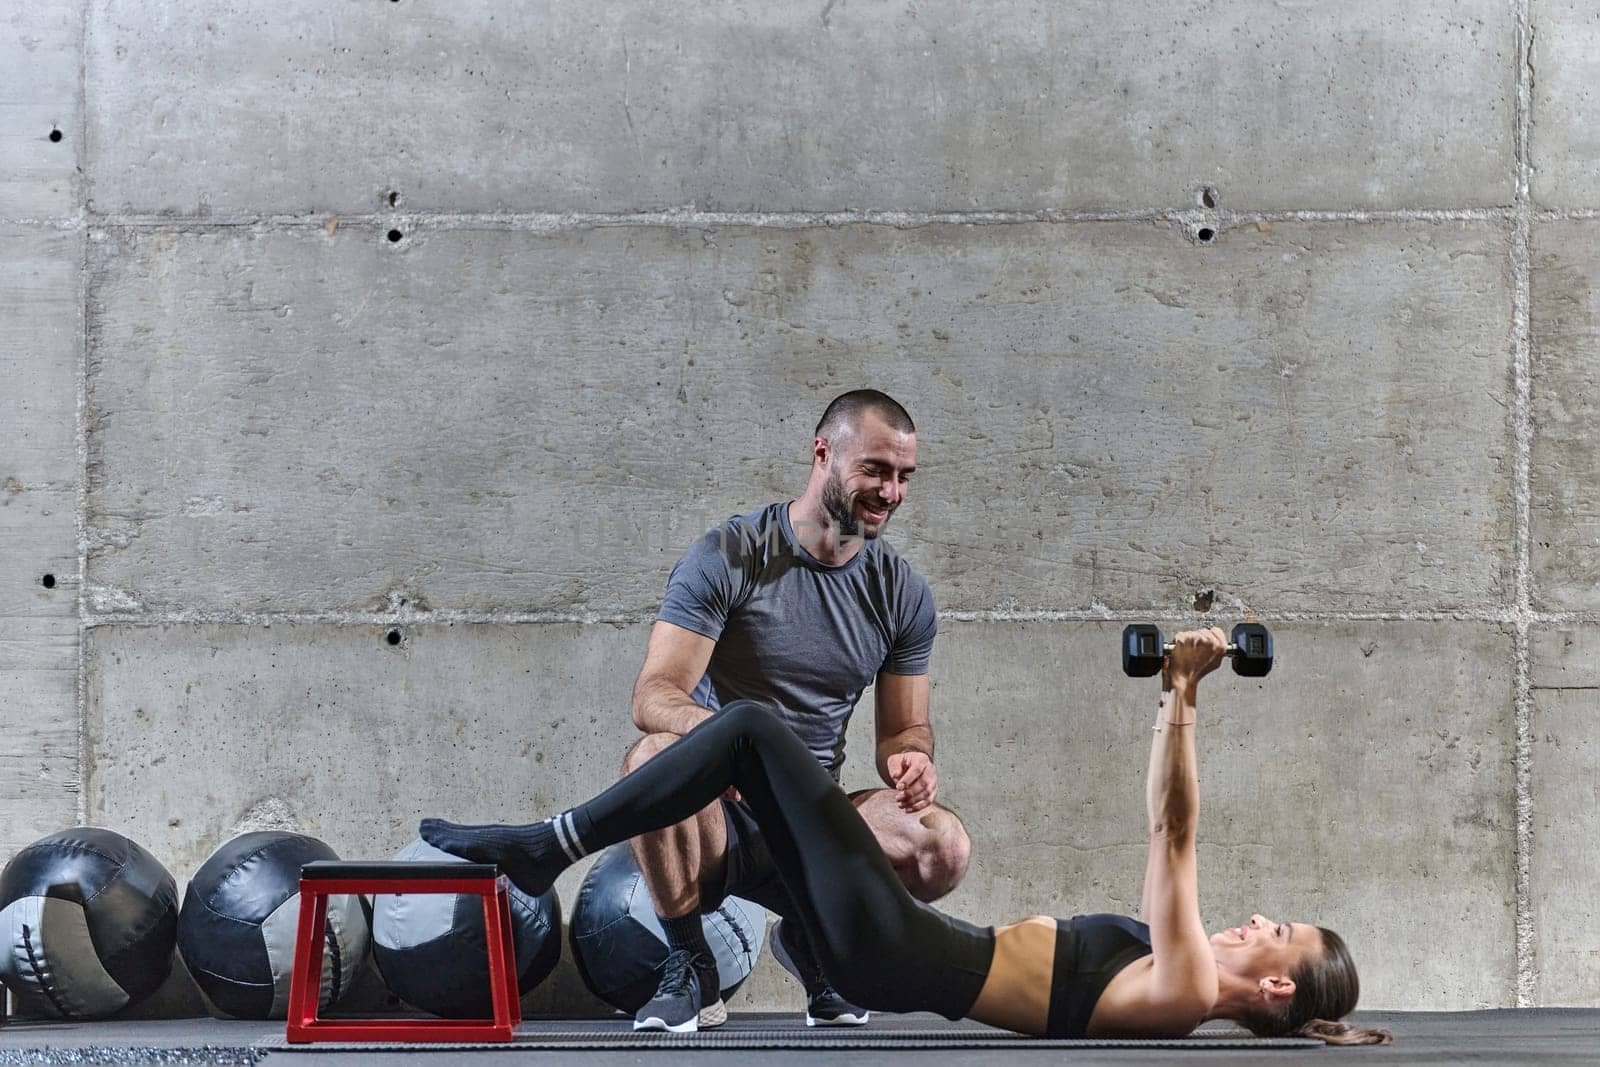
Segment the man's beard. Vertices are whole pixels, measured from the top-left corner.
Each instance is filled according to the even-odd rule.
[[[888,518],[888,514],[877,529],[866,528],[854,513],[853,500],[847,495],[837,471],[831,471],[822,489],[821,502],[825,511],[836,525],[839,537],[844,538],[861,537],[875,540]]]

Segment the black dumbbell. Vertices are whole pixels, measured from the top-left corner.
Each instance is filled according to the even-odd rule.
[[[1165,639],[1158,627],[1152,624],[1131,624],[1124,629],[1122,640],[1122,661],[1124,673],[1131,677],[1147,677],[1161,672],[1166,655],[1174,648]],[[1264,677],[1271,671],[1274,656],[1272,636],[1265,626],[1258,623],[1238,623],[1232,630],[1226,652],[1231,658],[1235,673],[1248,677]]]

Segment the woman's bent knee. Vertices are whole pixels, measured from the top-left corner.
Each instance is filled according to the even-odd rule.
[[[764,705],[757,701],[749,699],[739,699],[721,706],[720,710],[716,713],[718,718],[741,723],[767,720],[772,717],[770,710]]]
[[[717,714],[717,719],[743,736],[751,737],[774,736],[773,729],[785,731],[789,730],[772,709],[754,700],[742,699],[725,704]]]

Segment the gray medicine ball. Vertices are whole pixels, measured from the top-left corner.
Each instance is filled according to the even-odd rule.
[[[591,869],[581,885],[568,934],[580,977],[591,992],[622,1012],[634,1013],[654,995],[667,953],[665,939],[648,890],[626,842],[609,848]],[[759,956],[766,929],[766,912],[761,906],[731,895],[702,919],[703,931],[717,961],[722,996],[731,996],[752,971]]]
[[[470,894],[380,894],[374,898],[373,938],[375,960],[391,992],[414,1007],[446,1018],[486,1018],[492,1015],[482,897]],[[553,889],[535,899],[511,885],[509,896],[519,992],[525,994],[547,978],[560,959],[560,903]],[[397,862],[467,862],[418,839],[395,855]]]
[[[221,845],[196,871],[187,888],[178,924],[178,947],[191,974],[215,1007],[229,1016],[254,1019],[285,1018],[300,910],[299,870],[307,861],[339,859],[333,849],[316,838],[290,832],[266,831],[243,834]],[[355,980],[365,960],[370,938],[365,906],[360,895],[329,896],[322,971],[320,1006],[328,1007],[340,999]]]
[[[146,997],[160,986],[171,971],[178,916],[176,881],[148,851],[120,834],[100,828],[78,827],[50,835],[21,850],[0,873],[0,936],[5,939],[0,964],[0,980],[17,995],[20,1008],[29,1014],[78,1019],[105,1017]]]

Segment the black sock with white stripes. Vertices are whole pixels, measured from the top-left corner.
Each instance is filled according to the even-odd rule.
[[[537,897],[547,891],[561,871],[589,853],[582,840],[592,832],[587,817],[582,812],[569,810],[549,819],[522,825],[463,825],[432,818],[421,820],[420,832],[423,839],[443,851],[475,862],[494,863],[524,892]]]

